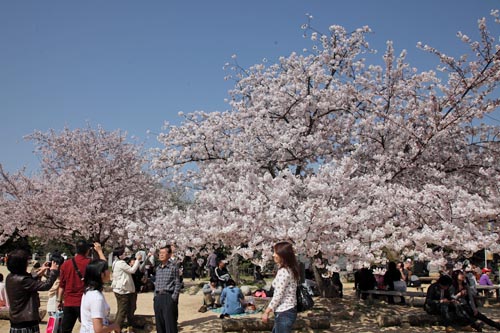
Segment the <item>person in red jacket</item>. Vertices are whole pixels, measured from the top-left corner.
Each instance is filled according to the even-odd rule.
[[[82,298],[84,291],[84,282],[85,270],[91,259],[89,256],[93,247],[101,260],[106,260],[100,244],[96,242],[92,246],[84,240],[79,240],[76,244],[76,255],[71,259],[65,261],[60,268],[60,282],[57,299],[58,307],[63,309],[62,330],[63,333],[71,333],[76,322],[80,315],[80,307]]]

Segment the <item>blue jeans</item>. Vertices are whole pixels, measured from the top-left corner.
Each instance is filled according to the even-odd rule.
[[[275,315],[274,324],[273,328],[272,333],[291,333],[292,331],[292,327],[297,317],[297,313],[296,308],[294,308],[281,312],[276,312]]]

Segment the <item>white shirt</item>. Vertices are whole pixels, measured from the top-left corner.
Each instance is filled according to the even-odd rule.
[[[80,311],[81,320],[81,324],[80,333],[94,333],[93,323],[93,319],[98,318],[103,318],[103,325],[109,325],[109,320],[110,308],[103,295],[101,292],[95,290],[84,292],[82,299]]]
[[[286,268],[280,268],[277,273],[275,278],[272,283],[274,290],[273,297],[268,307],[272,309],[275,312],[282,312],[290,309],[295,307],[297,302],[296,297],[297,282],[294,278],[290,270]]]

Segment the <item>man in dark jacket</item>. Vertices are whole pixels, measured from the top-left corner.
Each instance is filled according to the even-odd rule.
[[[27,272],[29,253],[24,250],[14,250],[9,256],[7,267],[10,272],[6,279],[6,290],[10,305],[9,311],[10,317],[11,332],[35,333],[39,331],[39,323],[41,319],[39,313],[40,301],[38,291],[46,291],[50,289],[59,275],[58,265],[54,260],[50,265],[44,265],[43,271],[50,269],[47,280],[42,282]]]
[[[366,299],[368,294],[361,293],[363,291],[372,290],[376,288],[377,282],[373,273],[373,270],[363,266],[360,270],[356,271],[354,275],[355,279],[354,286],[357,296],[362,298],[364,300]]]
[[[453,321],[451,315],[453,304],[453,299],[450,290],[451,285],[452,287],[452,278],[448,275],[442,275],[438,280],[438,281],[432,284],[428,287],[427,292],[426,298],[424,306],[425,311],[430,314],[440,315],[444,325],[449,327]]]

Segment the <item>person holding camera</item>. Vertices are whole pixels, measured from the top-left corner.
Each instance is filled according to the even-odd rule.
[[[138,254],[134,263],[131,267],[125,260],[127,256],[125,252],[125,246],[121,246],[114,249],[113,256],[117,259],[113,262],[112,269],[112,282],[111,286],[115,295],[117,304],[117,309],[115,323],[122,328],[125,328],[124,321],[127,320],[129,326],[141,328],[136,324],[133,316],[136,308],[137,296],[134,281],[132,276],[138,269],[142,261],[142,255]]]
[[[60,271],[60,282],[57,299],[58,307],[63,310],[62,329],[63,333],[71,333],[76,322],[80,315],[80,307],[82,298],[84,291],[84,279],[86,267],[91,261],[90,255],[94,249],[101,260],[106,260],[101,247],[100,243],[96,242],[90,244],[85,240],[78,240],[76,244],[76,255],[71,259],[65,261],[62,265]]]
[[[49,272],[47,280],[43,281],[36,278],[31,274],[27,272],[29,253],[21,249],[17,249],[10,253],[7,267],[10,272],[6,279],[6,287],[7,295],[10,305],[9,310],[10,328],[10,332],[36,333],[40,332],[39,327],[40,319],[39,309],[40,301],[38,291],[45,291],[49,290],[59,275],[58,266],[56,262],[50,263]]]

